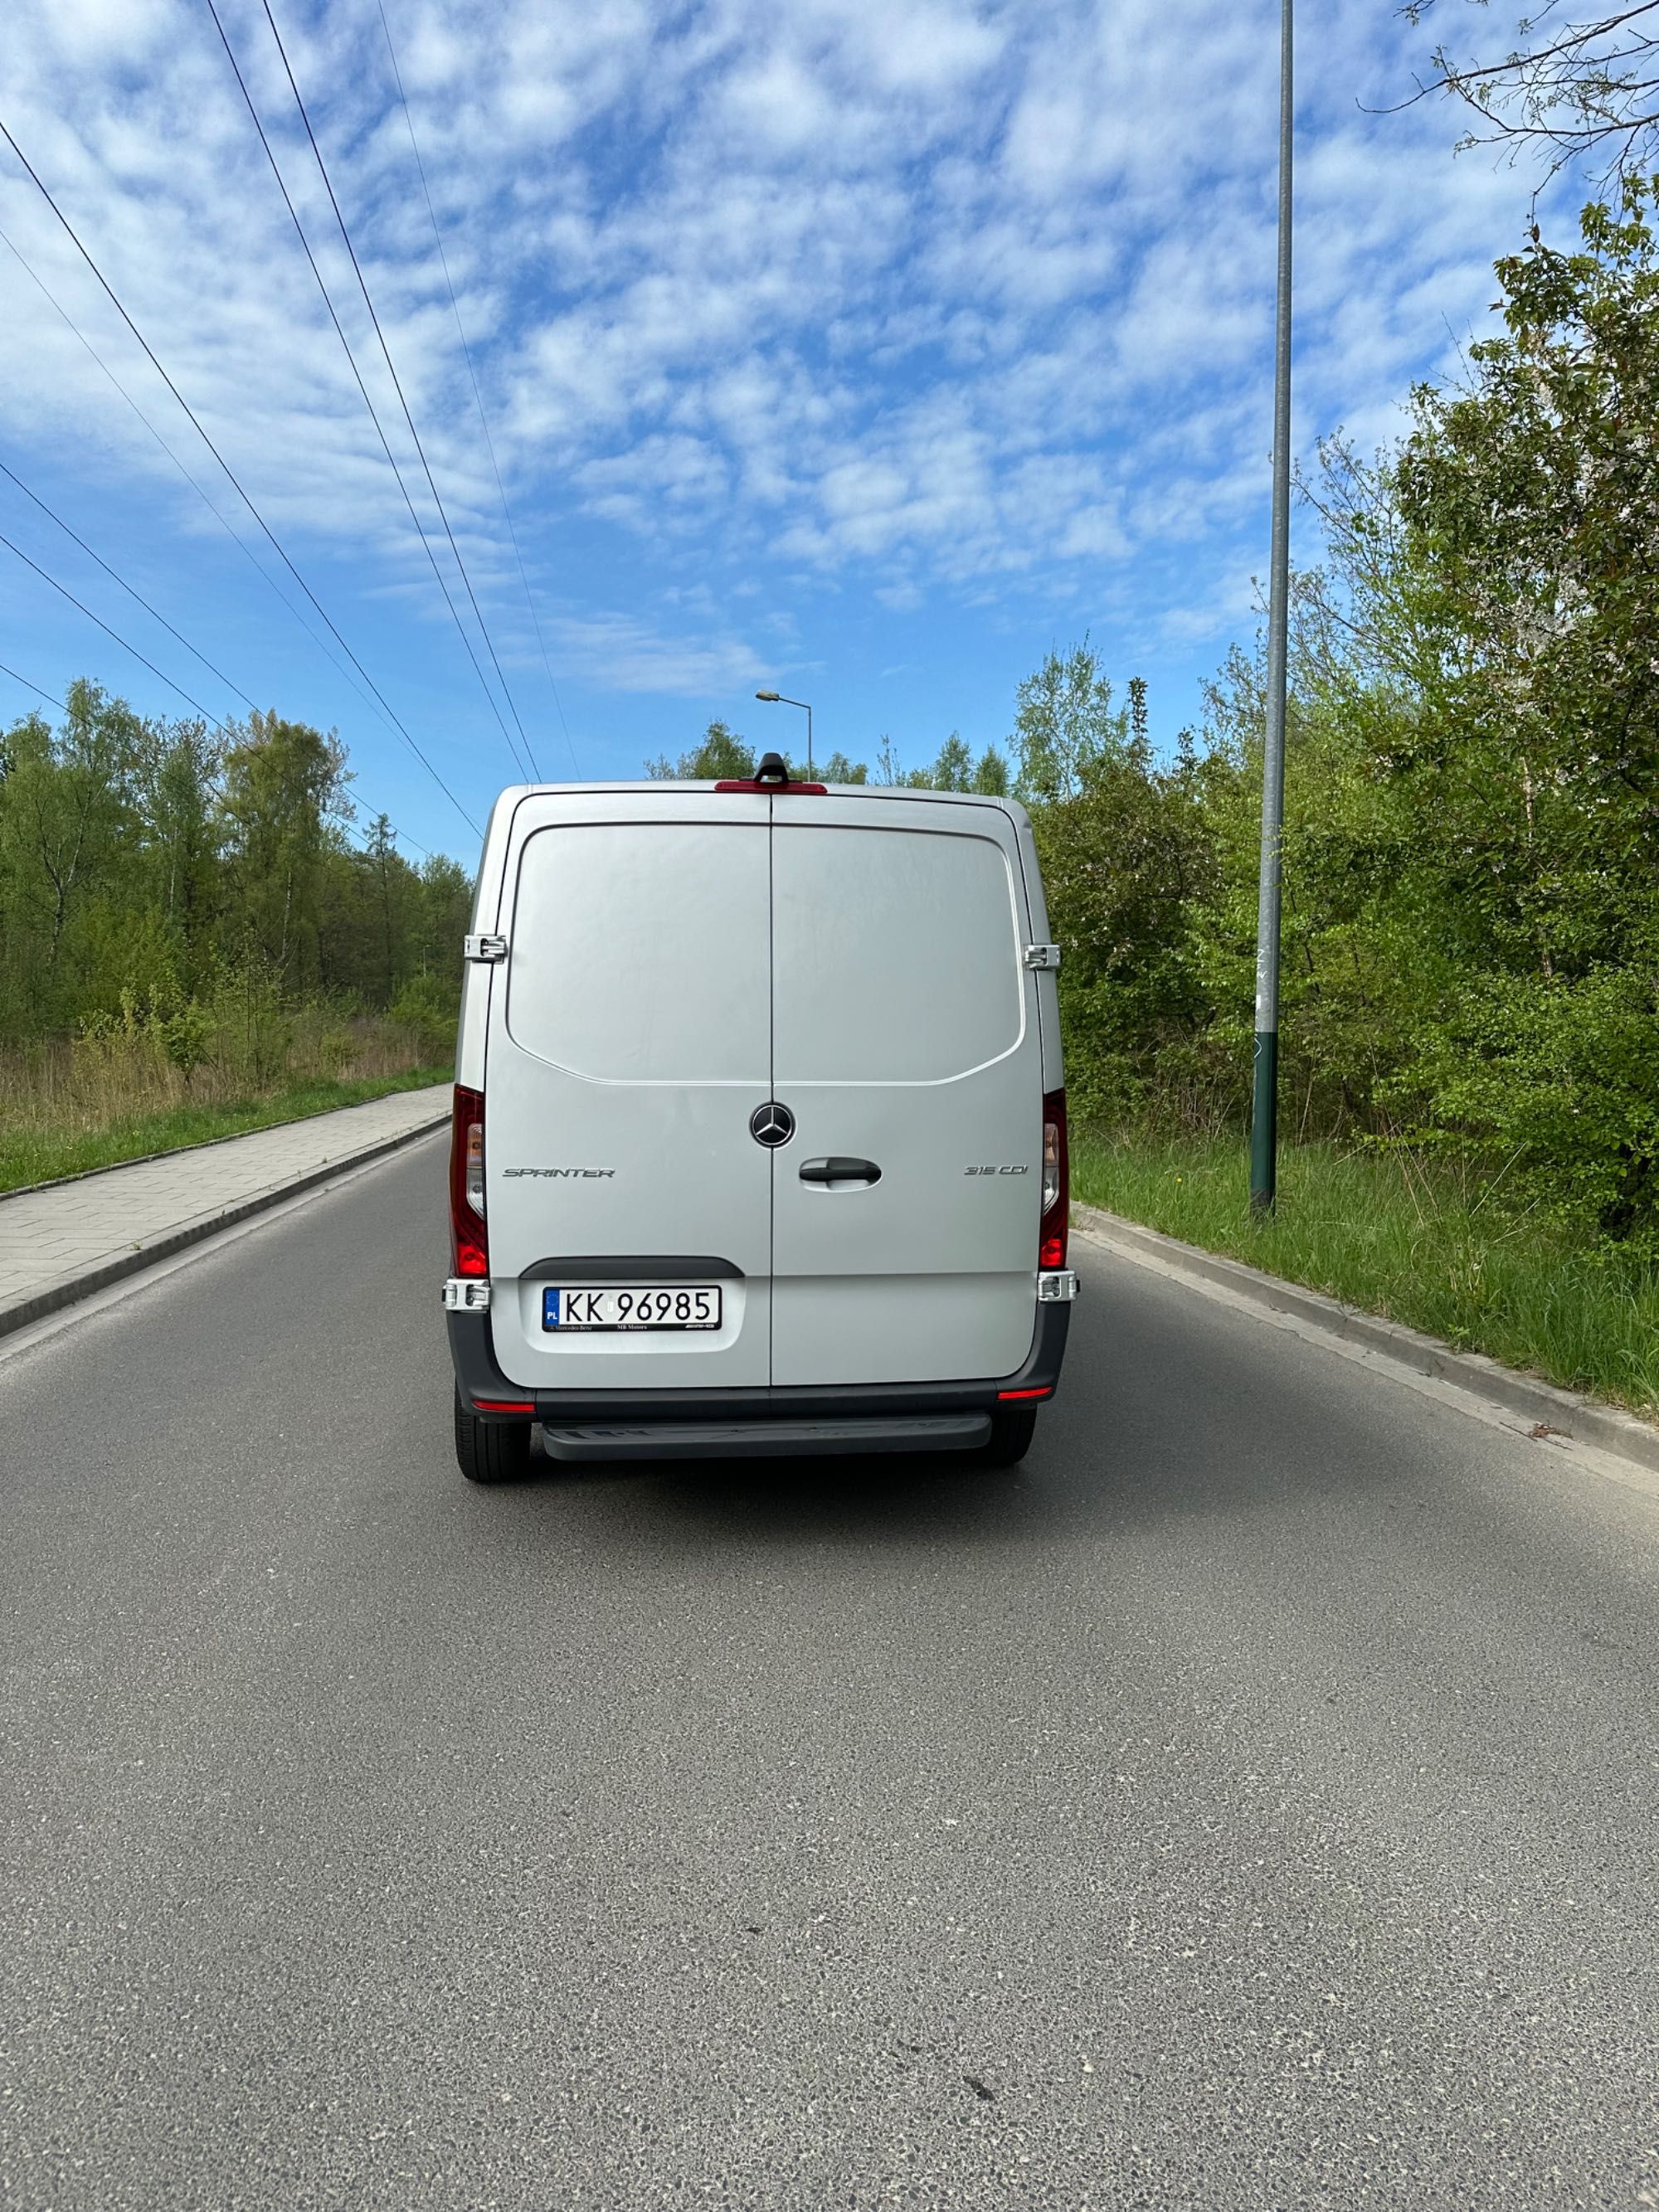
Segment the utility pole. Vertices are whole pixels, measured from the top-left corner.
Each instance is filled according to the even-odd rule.
[[[1253,1074],[1250,1204],[1258,1217],[1272,1213],[1276,1200],[1279,950],[1289,573],[1293,103],[1292,0],[1281,0],[1280,108],[1276,338],[1271,560]]]

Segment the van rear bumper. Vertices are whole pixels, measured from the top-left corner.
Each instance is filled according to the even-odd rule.
[[[533,1419],[560,1427],[672,1425],[728,1420],[748,1423],[771,1419],[784,1422],[924,1419],[927,1416],[992,1412],[1005,1392],[1052,1395],[1059,1382],[1072,1311],[1070,1302],[1036,1305],[1032,1347],[1024,1365],[1012,1375],[981,1380],[850,1385],[649,1391],[529,1390],[508,1382],[495,1361],[487,1312],[446,1312],[455,1378],[469,1409],[479,1400],[534,1404]]]
[[[991,1434],[991,1416],[988,1413],[961,1412],[905,1417],[786,1419],[779,1416],[671,1423],[661,1420],[545,1427],[544,1438],[550,1457],[570,1462],[817,1455],[970,1449],[986,1443]]]

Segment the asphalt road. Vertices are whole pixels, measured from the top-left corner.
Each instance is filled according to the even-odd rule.
[[[453,1468],[443,1331],[441,1145],[430,1143],[0,1365],[4,1922],[0,1942],[0,2202],[58,2212],[312,2207],[647,2212],[660,2208],[870,2208],[1637,2207],[1658,2203],[1659,1511],[1652,1502],[1130,1265],[1088,1255],[1065,1385],[1024,1468],[998,1476],[937,1462],[556,1473],[507,1492],[470,1490]]]

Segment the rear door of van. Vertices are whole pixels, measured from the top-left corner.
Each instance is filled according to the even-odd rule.
[[[778,1386],[1000,1377],[1020,1368],[1032,1344],[1042,1188],[1042,1082],[1036,978],[1024,964],[1029,911],[1013,820],[998,806],[872,796],[793,797],[773,804],[773,1096],[796,1116],[793,1140],[773,1156],[772,1379]]]
[[[750,1113],[770,1095],[769,854],[767,801],[651,788],[536,795],[521,801],[512,821],[497,928],[509,940],[506,960],[491,972],[485,1066],[485,1184],[494,1351],[507,1379],[526,1389],[667,1389],[765,1386],[769,1377],[771,1158],[750,1134]],[[614,1330],[565,1325],[571,1302],[550,1308],[548,1291],[611,1285],[719,1287],[719,1327],[665,1327]]]

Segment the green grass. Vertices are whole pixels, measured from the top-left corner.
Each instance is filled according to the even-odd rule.
[[[261,1097],[198,1107],[185,1106],[112,1121],[97,1129],[0,1127],[0,1192],[306,1118],[339,1108],[452,1079],[448,1067],[434,1066],[386,1076],[335,1081],[319,1080],[292,1086]]]
[[[1450,1172],[1427,1174],[1412,1161],[1348,1154],[1324,1144],[1287,1147],[1282,1154],[1277,1214],[1259,1224],[1249,1217],[1248,1150],[1243,1139],[1171,1140],[1079,1136],[1073,1149],[1072,1188],[1074,1197],[1212,1251],[1222,1253],[1570,1388],[1590,1391],[1645,1413],[1659,1409],[1659,1270],[1607,1247],[1590,1246],[1544,1221],[1504,1212],[1498,1196]]]

